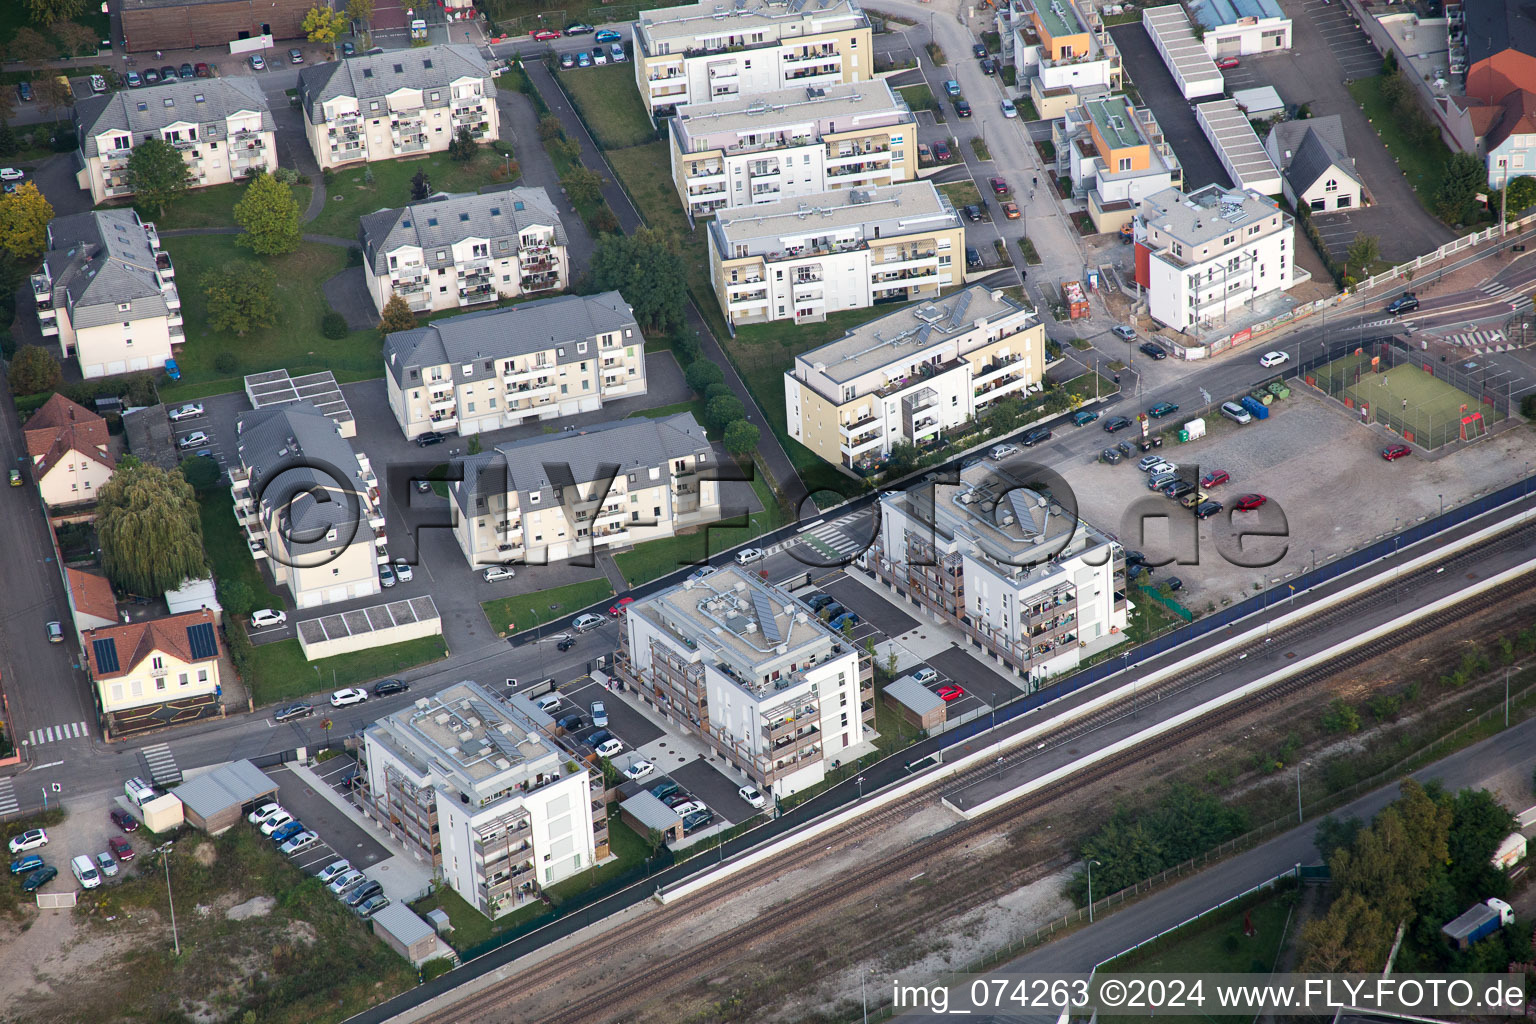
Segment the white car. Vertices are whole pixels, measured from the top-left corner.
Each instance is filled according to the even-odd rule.
[[[1001,110],[1006,119],[1013,119],[1018,117],[1016,105],[1011,100],[1005,98],[1001,100]]]
[[[766,800],[763,794],[755,787],[751,785],[744,785],[738,788],[739,796],[756,809],[761,809],[766,805]]]
[[[695,570],[688,578],[691,581],[697,582],[710,576],[716,572],[715,567],[706,565]]]
[[[394,573],[400,582],[410,582],[413,578],[413,568],[406,562],[397,560],[394,566]]]
[[[604,701],[594,701],[591,705],[591,714],[593,725],[597,727],[606,727],[608,723],[608,717],[606,711],[606,707]]]
[[[6,167],[0,169],[0,181],[11,182],[18,182],[24,179],[25,175],[23,171],[14,168]]]
[[[937,679],[939,673],[933,668],[925,665],[918,668],[911,673],[912,678],[920,684],[926,684]]]
[[[328,885],[339,876],[351,871],[352,867],[347,859],[339,859],[321,869],[316,875],[322,883]]]
[[[737,565],[747,565],[762,560],[765,556],[761,548],[749,547],[737,553],[736,558]]]
[[[678,804],[671,809],[681,817],[685,819],[691,814],[707,810],[707,806],[702,801],[692,800]]]
[[[94,74],[89,77],[89,83],[92,90],[93,94],[102,94],[108,91],[107,83],[104,77],[100,75]]]
[[[204,407],[202,403],[189,403],[168,411],[169,418],[172,422],[199,416],[204,415]]]
[[[578,616],[574,619],[572,623],[573,628],[579,633],[587,632],[602,626],[604,621],[602,617],[593,613],[589,613]]]
[[[284,810],[280,804],[275,802],[269,802],[256,809],[247,816],[248,823],[255,825]]]
[[[493,566],[486,569],[483,573],[483,577],[486,582],[496,582],[511,579],[515,577],[515,573],[513,569],[503,566]]]
[[[178,446],[184,450],[208,445],[211,441],[205,431],[195,431],[178,440]]]
[[[995,446],[991,449],[990,454],[993,459],[1003,459],[1018,454],[1019,450],[1018,446],[1011,444],[1001,444]]]
[[[612,758],[623,750],[623,743],[616,738],[609,738],[601,743],[595,748],[595,752],[601,757]]]
[[[1222,415],[1241,425],[1249,424],[1252,420],[1251,414],[1239,404],[1230,401],[1222,404],[1220,410]]]
[[[347,870],[327,883],[327,889],[336,896],[341,896],[366,880],[367,876],[359,870]]]
[[[654,764],[642,759],[635,761],[624,770],[623,774],[630,780],[639,780],[654,773]]]
[[[266,628],[286,625],[286,613],[280,610],[270,609],[262,609],[252,613],[250,618],[251,626],[258,628]]]
[[[48,842],[48,837],[45,829],[32,829],[12,838],[9,842],[9,853],[16,854],[25,852],[44,847]]]
[[[368,692],[361,688],[352,687],[339,690],[332,694],[330,700],[333,707],[345,707],[365,702],[368,698]]]
[[[282,810],[262,821],[260,828],[263,835],[270,836],[280,828],[294,820],[291,814]]]
[[[1270,368],[1285,364],[1289,359],[1288,353],[1281,351],[1272,351],[1264,354],[1259,360],[1261,367]]]
[[[596,48],[593,52],[592,58],[595,65],[600,66],[606,65],[608,62],[607,54],[600,48]]]

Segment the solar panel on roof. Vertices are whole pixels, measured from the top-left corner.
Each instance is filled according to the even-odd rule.
[[[784,640],[775,617],[775,606],[771,597],[759,591],[753,591],[752,596],[753,603],[757,616],[759,628],[766,641],[776,645]]]
[[[120,664],[114,638],[93,640],[93,651],[99,670],[105,673],[112,673],[120,670]]]
[[[1040,532],[1034,514],[1035,503],[1034,496],[1029,492],[1018,488],[1008,491],[1008,498],[1014,513],[1017,524],[1022,532],[1027,536],[1037,536]]]
[[[208,623],[198,623],[187,628],[188,639],[193,657],[197,659],[214,658],[217,654],[217,646],[213,626]]]

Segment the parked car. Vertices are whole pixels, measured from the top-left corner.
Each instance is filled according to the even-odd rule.
[[[1125,417],[1121,416],[1115,416],[1105,421],[1103,425],[1104,431],[1111,434],[1132,426],[1132,421]]]
[[[590,67],[592,63],[591,54],[587,51],[579,51],[576,58],[578,68],[583,68]]]
[[[599,700],[591,703],[590,711],[593,725],[599,727],[606,727],[608,723],[608,717],[606,711],[606,706],[604,701]]]
[[[1005,118],[1010,119],[1017,118],[1018,115],[1016,105],[1010,99],[1004,98],[1001,101],[1001,109]]]
[[[262,834],[270,837],[280,828],[294,821],[292,815],[285,810],[280,810],[262,820],[258,826]]]
[[[205,431],[195,431],[178,440],[178,445],[181,449],[185,450],[208,445],[211,440]]]
[[[584,727],[585,721],[580,713],[573,713],[558,720],[557,725],[562,729],[568,732],[573,732]]]
[[[615,42],[610,45],[609,50],[611,58],[614,63],[619,63],[626,62],[627,56],[622,44]]]
[[[1166,496],[1172,499],[1178,499],[1196,490],[1195,485],[1185,480],[1176,479],[1160,487],[1161,492]]]
[[[178,381],[181,379],[181,373],[178,365],[174,359],[166,359],[162,367],[169,380]]]
[[[623,772],[626,778],[635,781],[646,777],[654,773],[655,768],[652,762],[642,759],[631,763]]]
[[[199,62],[194,65],[194,73],[196,78],[209,78],[212,76],[210,67],[207,63]]]
[[[8,476],[9,486],[14,487],[22,486],[23,480],[20,470],[12,468],[8,472]]]
[[[257,825],[283,810],[282,806],[275,801],[265,803],[249,814],[246,818],[250,824]]]
[[[678,784],[670,779],[668,779],[657,784],[650,789],[651,794],[658,800],[664,801],[668,798],[676,794],[681,790]]]
[[[541,711],[547,714],[551,714],[562,705],[562,697],[557,693],[548,693],[536,698],[534,702],[536,707]]]
[[[810,596],[806,601],[807,606],[813,611],[819,612],[822,608],[829,604],[833,603],[835,599],[826,593],[819,592]]]
[[[1001,202],[1001,209],[1006,219],[1019,219],[1021,215],[1019,208],[1014,201],[1009,200]]]
[[[178,70],[178,77],[182,80],[191,80],[197,75],[194,66],[191,62],[186,62],[181,65]],[[297,53],[297,50],[291,50],[290,53]]]
[[[162,84],[172,83],[180,80],[175,66],[167,65],[159,68]]]
[[[937,670],[929,666],[924,665],[914,670],[911,674],[912,678],[921,684],[926,684],[938,678]]]
[[[605,29],[595,32],[594,41],[598,43],[607,43],[618,42],[622,40],[621,34],[617,31]]]
[[[17,92],[19,100],[23,102],[30,102],[33,97],[33,91],[30,83],[26,81],[17,82]]]
[[[942,141],[938,141],[933,144],[932,148],[935,160],[939,162],[945,162],[950,160],[952,156],[946,142]]]
[[[56,878],[58,873],[55,867],[44,865],[24,877],[21,888],[24,892],[31,893]]]
[[[825,622],[828,622],[843,614],[847,609],[839,603],[835,601],[823,607],[818,614],[820,619]]]
[[[1033,428],[1026,432],[1021,439],[1021,443],[1026,447],[1030,447],[1053,438],[1053,432],[1048,428],[1042,426]]]
[[[10,865],[10,874],[15,875],[25,874],[44,866],[45,862],[41,855],[33,853],[28,853],[12,861]]]
[[[248,59],[249,66],[254,70],[258,71],[265,70],[266,65],[263,56],[258,53],[252,53]]]
[[[991,177],[989,182],[993,192],[997,195],[1005,195],[1009,193],[1010,189],[1005,179],[1001,177]]]
[[[706,826],[712,822],[714,818],[713,812],[706,809],[683,817],[683,829],[686,834]]]
[[[1235,501],[1233,507],[1235,511],[1249,511],[1258,509],[1267,503],[1267,496],[1256,493],[1240,495]]]
[[[402,560],[397,560],[393,567],[395,575],[400,582],[410,582],[413,578],[413,569],[409,564]]]
[[[1073,414],[1072,421],[1075,426],[1081,427],[1097,420],[1100,416],[1100,412],[1096,410],[1080,410]]]
[[[1386,313],[1394,316],[1417,310],[1421,304],[1415,293],[1405,292],[1387,306]]]
[[[346,897],[345,902],[348,907],[354,908],[374,897],[382,894],[382,886],[377,880],[367,880],[355,889]]]
[[[1225,70],[1235,69],[1240,66],[1240,60],[1236,57],[1224,57],[1216,60],[1215,63],[1218,69]]]
[[[168,417],[172,422],[203,415],[205,406],[201,403],[196,402],[183,405],[169,411]]]
[[[280,610],[270,609],[261,609],[251,614],[250,619],[251,625],[256,628],[266,628],[285,625],[286,621],[286,613]]]
[[[562,69],[570,69],[576,66],[575,54],[567,52],[561,54],[559,60]]]
[[[961,118],[968,118],[972,116],[973,112],[972,108],[967,100],[961,98],[954,101],[954,106],[957,116]]]
[[[343,59],[353,57],[356,53],[356,47],[351,41],[343,41],[341,44],[341,55]]]
[[[1220,407],[1221,414],[1227,418],[1241,425],[1245,425],[1251,422],[1253,416],[1245,409],[1236,403],[1228,401],[1223,403]]]
[[[1202,503],[1196,507],[1195,512],[1196,516],[1201,519],[1207,519],[1217,514],[1223,510],[1223,506],[1221,502],[1212,500]]]
[[[701,801],[697,800],[686,800],[675,805],[671,808],[680,816],[686,819],[689,815],[705,811],[709,808]]]
[[[580,634],[601,627],[604,621],[601,616],[590,613],[586,613],[575,618],[572,623],[573,628]]]
[[[348,892],[365,881],[367,877],[363,872],[349,869],[327,883],[327,888],[333,895],[340,896]]]
[[[605,66],[608,62],[608,58],[605,50],[601,47],[596,47],[592,53],[592,59],[594,64],[598,66]]]
[[[1154,360],[1162,360],[1167,358],[1167,352],[1162,348],[1154,343],[1147,341],[1138,346],[1139,350]]]
[[[285,856],[292,856],[305,850],[320,840],[317,833],[311,830],[305,829],[294,834],[281,844],[277,850]]]
[[[1406,445],[1399,444],[1390,446],[1381,450],[1381,455],[1383,459],[1390,462],[1411,455],[1412,449]]]
[[[1289,357],[1288,353],[1281,351],[1271,351],[1264,354],[1259,361],[1261,366],[1265,368],[1271,368],[1282,365],[1288,361]]]
[[[1177,592],[1183,588],[1183,582],[1179,577],[1173,576],[1164,578],[1163,585],[1167,587],[1170,592]]]
[[[107,84],[105,79],[102,75],[94,74],[89,76],[89,83],[93,94],[103,94],[107,92]]]
[[[762,809],[766,803],[766,798],[756,787],[749,784],[739,787],[738,792],[742,799],[755,809]]]
[[[1161,418],[1172,414],[1178,411],[1179,405],[1167,401],[1157,403],[1148,409],[1148,415],[1153,418]]]
[[[384,564],[379,567],[379,577],[382,588],[390,588],[396,585],[397,580],[394,572],[392,568],[389,564]]]
[[[447,439],[447,435],[442,433],[429,431],[416,436],[415,441],[418,447],[426,447],[442,443]]]
[[[938,688],[937,695],[946,703],[952,702],[965,696],[965,692],[961,686],[950,684]]]
[[[409,684],[397,678],[391,678],[380,681],[372,687],[372,694],[376,697],[392,695],[409,691]]]
[[[857,625],[860,619],[857,613],[852,611],[846,611],[827,622],[829,628],[835,631],[840,631],[848,626]]]
[[[1138,469],[1144,472],[1150,472],[1160,464],[1165,462],[1160,455],[1148,455],[1139,460],[1137,464]]]
[[[565,28],[563,33],[567,36],[574,36],[584,34],[590,34],[595,31],[594,27],[584,23],[577,22],[569,24]]]
[[[276,828],[269,837],[275,845],[280,846],[294,836],[304,831],[305,827],[299,820],[292,820]]]
[[[992,459],[999,460],[1011,457],[1019,453],[1019,447],[1013,444],[1006,443],[993,446],[989,453]]]
[[[291,48],[287,51],[290,64],[298,65],[304,63],[304,57],[302,51],[298,48]]]
[[[976,204],[968,204],[962,209],[968,220],[979,223],[982,219],[982,212],[980,206]]]
[[[325,866],[317,872],[316,876],[322,883],[327,885],[336,878],[351,871],[352,867],[349,861],[345,859],[339,859]]]
[[[61,621],[49,621],[46,625],[47,638],[50,643],[62,643],[64,640],[64,633]]]
[[[330,698],[330,702],[333,707],[346,707],[365,702],[368,698],[368,692],[361,688],[352,687],[341,689],[333,693]]]
[[[620,615],[625,608],[634,602],[634,598],[627,596],[616,601],[614,605],[610,606],[609,613],[611,617],[616,618]]]
[[[487,582],[498,582],[511,579],[515,577],[515,570],[506,566],[493,566],[488,568],[482,573],[483,579]]]
[[[101,877],[115,877],[118,873],[118,865],[116,859],[107,851],[102,851],[95,855],[95,865]]]
[[[535,29],[530,32],[531,37],[536,41],[547,41],[556,40],[561,38],[561,32],[548,29]]]
[[[735,559],[738,565],[746,565],[754,563],[763,559],[766,556],[762,549],[754,547],[749,547],[743,549],[735,555]]]
[[[966,264],[968,268],[979,268],[984,265],[982,257],[979,249],[972,246],[966,246],[965,251]]]
[[[391,903],[390,899],[381,893],[373,896],[354,908],[359,917],[366,920]]]
[[[154,85],[160,82],[159,72],[154,68],[146,68],[142,74],[142,80],[145,85]],[[254,63],[252,66],[257,67]]]
[[[1133,327],[1125,325],[1115,325],[1112,329],[1112,333],[1128,341],[1133,340],[1137,337],[1136,331]]]
[[[713,574],[716,570],[714,566],[705,565],[700,567],[688,576],[689,581],[697,582],[702,580]]]
[[[1200,483],[1203,488],[1210,488],[1230,482],[1230,476],[1226,471],[1217,469],[1206,473],[1201,479]]]
[[[274,720],[280,723],[309,717],[313,715],[314,709],[312,705],[306,702],[297,702],[278,709],[274,714]]]
[[[623,750],[623,745],[621,741],[612,737],[603,741],[593,748],[600,757],[605,757],[611,759]]]
[[[961,96],[961,89],[959,83],[954,79],[944,81],[944,89],[946,94],[951,98],[955,98]]]
[[[988,57],[988,52],[984,44],[976,42],[973,46],[973,55],[978,59],[984,59]]]

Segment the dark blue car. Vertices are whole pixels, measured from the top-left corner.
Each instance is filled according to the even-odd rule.
[[[275,844],[280,844],[295,835],[304,830],[303,824],[296,819],[282,826],[273,832],[270,837]]]
[[[840,631],[846,626],[857,625],[860,620],[856,612],[846,611],[831,620],[829,624],[830,628],[836,631]]]

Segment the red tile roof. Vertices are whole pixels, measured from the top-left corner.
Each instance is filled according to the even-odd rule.
[[[75,607],[79,611],[95,617],[115,622],[117,618],[116,602],[111,585],[104,577],[70,568],[65,568]]]
[[[1501,106],[1505,98],[1520,89],[1536,91],[1536,57],[1511,49],[1507,49],[1473,65],[1466,78],[1465,93],[1468,99],[1479,100],[1489,106]]]
[[[100,680],[128,675],[154,652],[165,653],[187,663],[195,662],[187,633],[189,627],[202,623],[214,624],[212,613],[206,609],[163,618],[84,631],[85,649],[92,678]],[[115,644],[119,666],[115,671],[104,671],[97,661],[96,640],[112,640]]]
[[[1486,134],[1486,149],[1492,150],[1514,134],[1536,134],[1536,92],[1520,89],[1504,97],[1502,115],[1498,121]]]
[[[23,428],[28,450],[37,468],[37,477],[43,476],[63,457],[72,450],[91,457],[111,468],[115,468],[115,459],[109,454],[109,435],[105,419],[56,393],[29,418]]]

